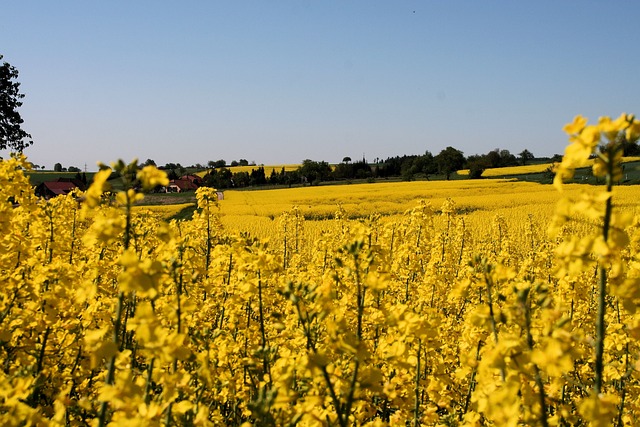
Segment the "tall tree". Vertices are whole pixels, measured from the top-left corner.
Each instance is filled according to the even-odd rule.
[[[20,83],[17,82],[18,74],[17,69],[5,61],[0,67],[0,149],[9,149],[13,151],[20,152],[33,143],[31,139],[31,135],[24,131],[21,127],[23,120],[17,110],[22,104],[21,100],[25,95],[19,92]],[[0,55],[0,62],[4,56]]]
[[[454,148],[449,146],[440,152],[434,159],[438,167],[439,173],[445,175],[447,181],[449,180],[452,173],[458,171],[456,170],[462,169],[465,163],[465,158],[462,152]]]
[[[308,159],[304,159],[301,166],[297,169],[300,175],[306,178],[307,182],[313,184],[317,184],[321,181],[325,181],[329,179],[332,171],[330,165],[326,162],[322,161],[318,162]]]
[[[519,155],[520,159],[521,159],[522,165],[526,165],[529,160],[533,160],[535,157],[528,149],[524,149]]]

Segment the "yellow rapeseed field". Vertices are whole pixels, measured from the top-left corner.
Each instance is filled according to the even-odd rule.
[[[417,206],[420,201],[428,202],[436,212],[449,199],[454,202],[456,212],[465,215],[470,229],[480,236],[486,236],[486,230],[491,228],[491,223],[497,215],[507,219],[512,228],[520,228],[532,215],[539,224],[548,223],[554,215],[556,205],[563,196],[549,185],[527,182],[504,180],[457,180],[453,181],[429,181],[339,185],[256,191],[226,191],[224,200],[219,202],[220,221],[226,229],[237,233],[246,232],[263,239],[278,235],[281,226],[277,220],[282,214],[295,208],[298,214],[305,218],[306,229],[312,240],[325,226],[325,220],[335,218],[338,213],[349,219],[365,219],[373,215],[386,217],[390,221]],[[622,186],[615,189],[617,204],[620,208],[640,215],[640,186]],[[578,184],[567,184],[565,188],[565,195],[577,199],[580,194],[593,190],[593,186]],[[516,233],[515,238],[521,237],[523,233]]]
[[[640,426],[640,220],[638,187],[619,187],[621,140],[638,140],[640,121],[624,114],[617,119],[601,118],[596,125],[579,116],[564,128],[571,140],[552,186],[506,181],[419,182],[317,187],[257,192],[227,192],[220,202],[215,189],[203,187],[196,192],[198,209],[190,220],[165,222],[163,211],[134,206],[145,197],[133,189],[139,181],[145,190],[169,183],[165,172],[119,161],[111,167],[124,178],[124,190],[105,196],[110,168],[98,172],[87,192],[42,200],[36,197],[24,172],[29,166],[20,154],[0,163],[0,426],[340,426]],[[592,171],[607,184],[597,187],[562,183],[595,152],[598,156]]]

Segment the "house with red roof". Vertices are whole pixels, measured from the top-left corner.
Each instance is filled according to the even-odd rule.
[[[196,175],[192,174],[186,174],[188,175],[184,175],[179,178],[181,180],[187,180],[191,182],[197,186],[197,187],[201,186],[203,182],[202,178]]]
[[[176,192],[195,191],[198,187],[198,185],[187,179],[178,179],[174,180],[170,180],[169,184],[167,187],[167,192]]]
[[[68,181],[50,181],[48,182],[43,182],[37,186],[35,190],[35,194],[40,197],[47,199],[61,195],[67,195],[72,191],[79,188],[74,182]]]

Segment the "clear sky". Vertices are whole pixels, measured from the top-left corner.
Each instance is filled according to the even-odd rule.
[[[346,156],[371,160],[406,154],[436,153],[450,145],[469,155],[501,148],[516,154],[526,148],[538,157],[562,153],[568,140],[560,129],[578,113],[596,121],[600,115],[618,116],[621,112],[640,114],[640,1],[547,0],[333,1],[114,1],[20,1],[3,2],[0,29],[0,55],[18,69],[24,105],[19,109],[35,143],[25,151],[31,162],[51,168],[55,162],[95,170],[95,162],[152,158],[159,165],[171,162],[186,166],[221,159],[228,161],[244,159],[261,164],[299,163],[305,159],[339,162]]]

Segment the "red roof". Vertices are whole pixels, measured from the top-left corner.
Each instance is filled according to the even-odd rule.
[[[67,194],[78,187],[72,182],[43,182],[43,185],[53,193],[57,195],[63,195]]]
[[[196,175],[190,174],[186,175],[184,175],[180,177],[180,180],[187,180],[194,183],[198,184],[202,182],[202,178]]]
[[[192,182],[188,180],[180,179],[176,180],[171,180],[169,186],[175,185],[183,191],[186,190],[194,190],[198,188],[198,186]]]

